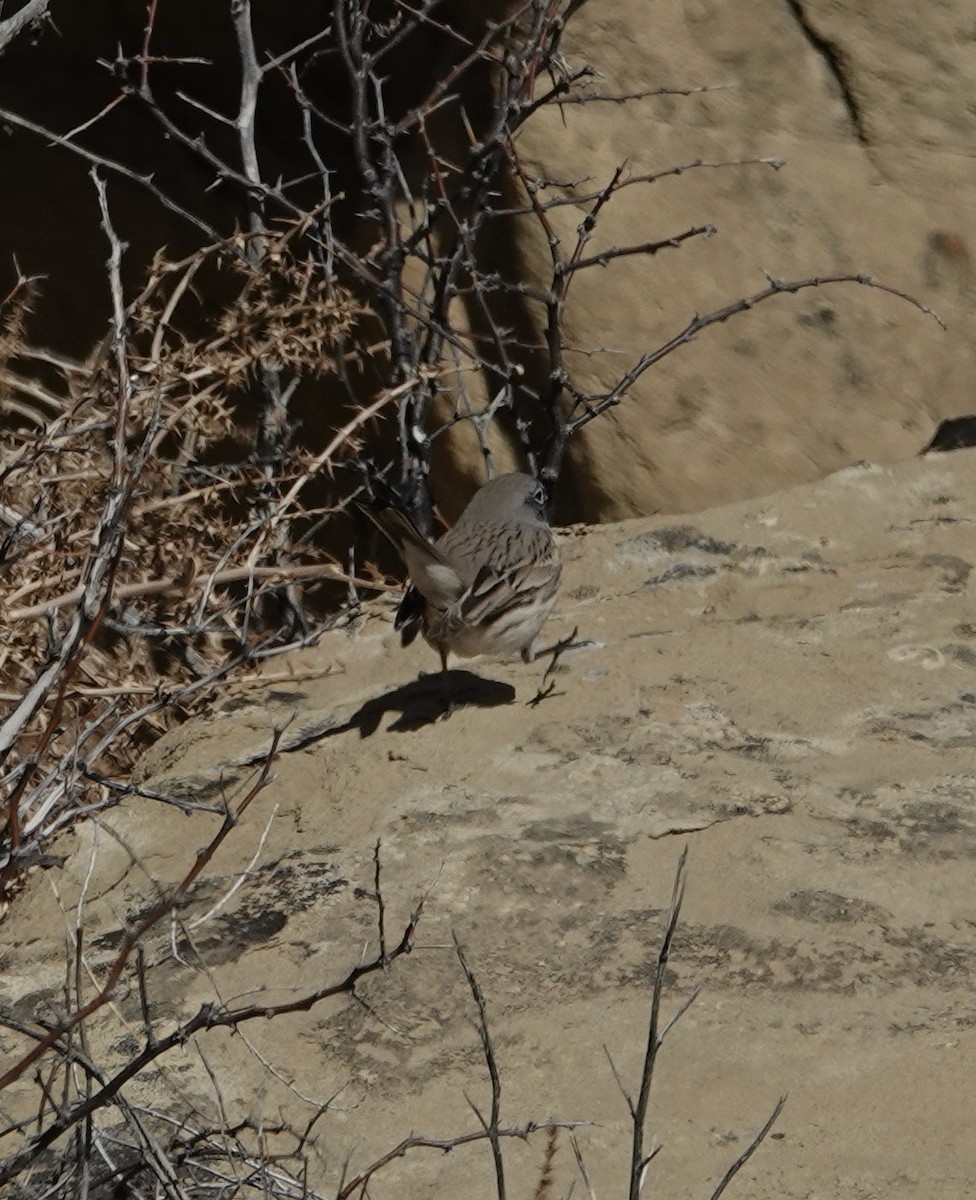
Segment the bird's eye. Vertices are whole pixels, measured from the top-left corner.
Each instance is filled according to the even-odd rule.
[[[536,486],[531,498],[534,503],[540,506],[545,506],[547,498],[545,489],[541,484]]]

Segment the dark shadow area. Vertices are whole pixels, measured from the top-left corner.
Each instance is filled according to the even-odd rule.
[[[224,238],[248,224],[247,190],[213,164],[218,160],[237,173],[245,169],[234,121],[240,101],[241,61],[229,4],[201,5],[179,0],[153,6],[150,79],[155,110],[138,95],[138,57],[146,44],[147,5],[106,0],[51,0],[50,19],[5,47],[0,74],[0,106],[144,178],[141,183],[108,170],[113,217],[126,247],[121,270],[127,293],[141,286],[147,267],[162,246],[173,260],[194,252],[205,238],[196,218]],[[322,163],[331,175],[332,217],[338,235],[366,254],[377,234],[355,160],[351,130],[354,114],[349,82],[330,33],[333,5],[283,4],[276,0],[251,0],[249,10],[257,60],[262,66],[280,60],[281,68],[263,73],[254,120],[255,152],[263,181],[283,183],[283,191],[296,205],[310,210],[323,201]],[[103,265],[107,252],[88,160],[38,133],[0,122],[0,147],[4,184],[0,192],[0,288],[16,278],[11,253],[24,273],[43,277],[42,300],[30,321],[31,337],[52,349],[80,358],[103,334],[112,309]],[[511,0],[494,0],[476,7],[455,2],[438,5],[438,21],[420,22],[383,57],[384,99],[388,120],[395,122],[426,101],[441,78],[456,75],[453,90],[476,128],[489,120],[492,98],[489,65],[478,58],[461,68],[492,19],[504,20]],[[465,127],[454,104],[432,114],[426,130],[449,158],[463,160],[467,145]],[[397,144],[402,168],[421,193],[429,172],[429,149],[423,137],[405,133]],[[225,297],[224,279],[214,270],[195,279],[201,326]],[[373,21],[395,25],[400,7],[388,0],[371,8]],[[299,86],[306,96],[318,159],[310,153]],[[268,221],[287,224],[296,214],[270,203]],[[185,210],[183,216],[159,202],[161,192]]]
[[[940,423],[931,439],[919,453],[944,452],[976,446],[976,416],[966,415],[944,420]]]
[[[359,708],[346,723],[329,731],[326,736],[333,736],[356,728],[363,739],[376,732],[385,713],[398,711],[400,715],[389,727],[391,731],[406,732],[418,729],[442,719],[462,707],[492,708],[515,702],[516,691],[510,684],[483,678],[467,670],[450,670],[444,674],[434,672],[368,701]]]

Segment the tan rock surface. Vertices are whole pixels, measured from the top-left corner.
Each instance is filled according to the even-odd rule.
[[[653,1168],[660,1195],[702,1198],[786,1091],[790,1099],[776,1129],[728,1194],[762,1198],[967,1196],[976,1173],[971,1082],[976,1065],[973,1029],[976,638],[969,579],[976,496],[976,453],[961,452],[889,467],[863,466],[779,495],[681,518],[567,532],[565,589],[551,631],[578,629],[588,644],[564,656],[553,695],[529,707],[543,669],[475,662],[452,676],[462,707],[441,722],[436,680],[415,678],[437,661],[424,647],[401,652],[382,610],[294,659],[295,681],[227,701],[212,717],[164,738],[146,759],[136,783],[160,792],[209,802],[266,750],[274,723],[287,723],[275,782],[259,796],[170,930],[150,942],[150,1005],[161,1035],[204,1003],[275,1002],[335,981],[376,946],[371,855],[381,840],[388,937],[395,941],[419,895],[428,897],[415,952],[347,998],[226,1034],[201,1034],[127,1089],[161,1110],[218,1114],[203,1055],[219,1083],[226,1119],[307,1124],[319,1102],[336,1097],[315,1128],[309,1180],[333,1186],[347,1162],[354,1173],[412,1130],[443,1138],[478,1128],[464,1096],[486,1109],[489,1097],[470,996],[450,944],[456,931],[484,990],[502,1076],[504,1122],[552,1118],[593,1122],[576,1132],[597,1197],[623,1194],[629,1139],[627,1112],[604,1052],[634,1089],[645,1035],[649,975],[680,849],[690,847],[689,890],[671,964],[666,1016],[700,984],[704,991],[666,1040],[652,1104],[652,1133],[665,1145]],[[81,915],[92,978],[103,978],[125,923],[186,871],[216,820],[135,797],[64,839],[65,868],[34,875],[5,923],[0,1002],[28,1021],[57,1008],[64,976],[64,933]],[[493,1196],[494,1182],[484,1144],[444,1155],[418,1150],[374,1179],[370,1196]],[[90,1034],[100,1062],[121,1064],[143,1041],[132,976]],[[545,1136],[506,1147],[512,1195],[532,1196],[541,1167]],[[561,1134],[555,1194],[565,1195],[576,1166]],[[26,1084],[4,1096],[8,1113],[33,1092]],[[17,1053],[16,1038],[2,1033],[3,1060]]]
[[[779,172],[760,165],[699,169],[620,193],[604,209],[588,253],[663,238],[712,222],[719,234],[646,259],[626,257],[576,276],[567,313],[570,344],[607,349],[597,357],[570,356],[575,385],[594,393],[610,388],[623,369],[679,332],[691,318],[763,289],[765,271],[782,279],[861,271],[909,293],[938,310],[949,326],[947,333],[903,303],[873,290],[843,285],[776,299],[711,330],[646,373],[615,412],[590,426],[574,451],[564,503],[586,519],[616,519],[638,513],[688,511],[810,480],[859,460],[894,461],[921,450],[936,420],[973,410],[976,273],[976,115],[970,102],[976,82],[971,12],[964,4],[917,5],[849,0],[776,0],[650,5],[644,0],[585,5],[568,30],[564,48],[573,67],[589,61],[605,75],[599,89],[607,93],[734,83],[734,90],[540,112],[519,138],[530,176],[589,181],[580,191],[605,186],[621,162],[635,175],[690,162],[773,156],[786,162]],[[524,227],[518,244],[531,270],[546,278],[549,256],[544,240]],[[553,214],[565,249],[572,249],[583,204]]]

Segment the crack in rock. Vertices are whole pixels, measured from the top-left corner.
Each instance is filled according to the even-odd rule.
[[[800,0],[786,0],[786,4],[806,39],[823,60],[839,89],[857,139],[864,147],[871,144],[867,131],[862,109],[851,80],[851,72],[846,53],[836,42],[826,37],[816,29]]]

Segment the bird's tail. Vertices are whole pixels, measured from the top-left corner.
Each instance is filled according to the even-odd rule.
[[[375,495],[369,503],[354,501],[357,507],[392,543],[405,563],[413,585],[424,597],[440,607],[456,600],[464,591],[465,585],[455,569],[433,543],[424,537],[409,514],[394,500]]]
[[[423,535],[407,512],[396,504],[384,498],[376,498],[368,503],[354,501],[356,508],[376,526],[398,551],[406,563],[407,559],[406,551],[408,547],[423,555],[430,554],[439,560],[440,557],[432,543]]]

